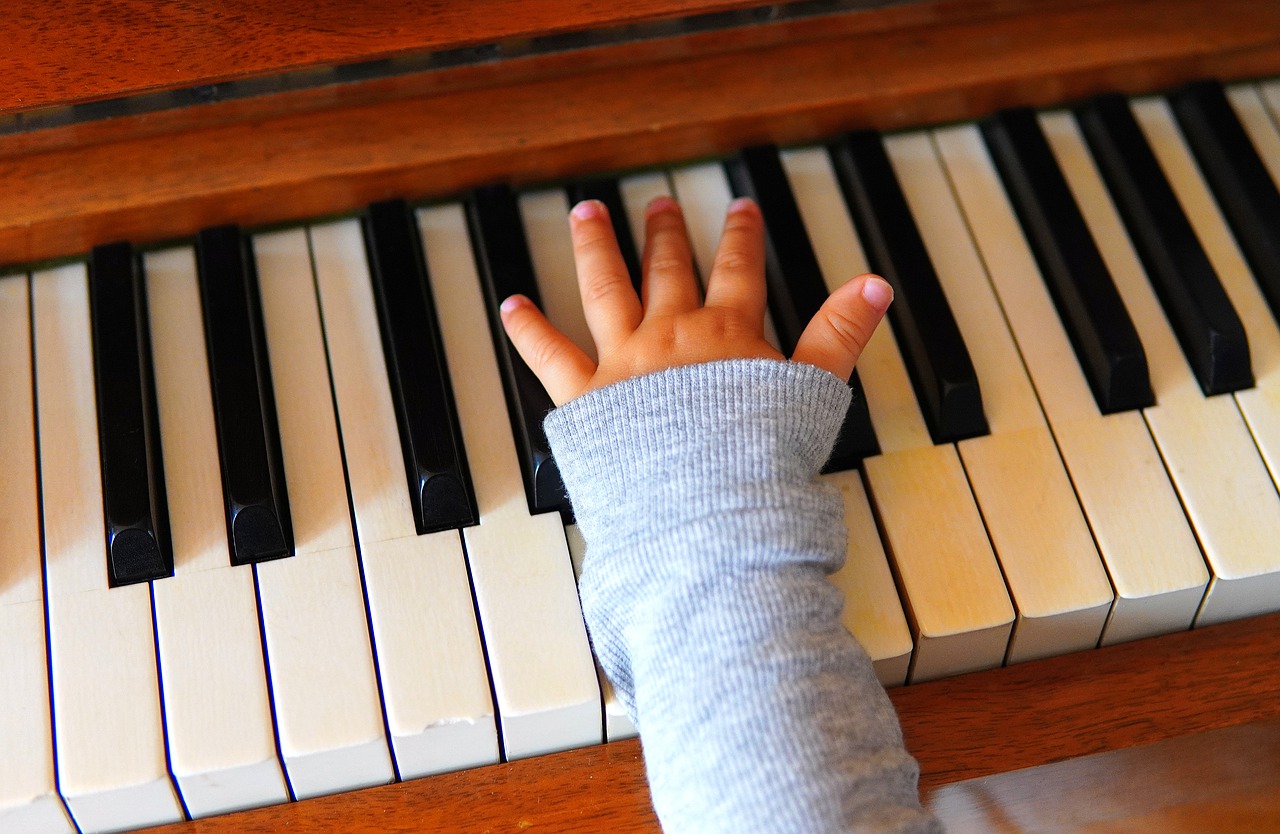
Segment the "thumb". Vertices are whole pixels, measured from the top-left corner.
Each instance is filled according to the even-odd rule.
[[[813,365],[846,380],[850,376],[859,357],[893,299],[893,289],[882,277],[866,274],[850,280],[830,295],[806,327],[798,341],[792,360]]]
[[[500,318],[508,337],[521,357],[540,381],[556,406],[561,405],[581,392],[595,371],[595,363],[567,337],[555,328],[527,297],[516,295],[506,299],[500,307]]]

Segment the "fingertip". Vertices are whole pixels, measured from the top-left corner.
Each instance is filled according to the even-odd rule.
[[[573,218],[577,220],[587,220],[598,217],[607,217],[608,211],[603,202],[593,199],[588,199],[577,203],[572,209],[570,213]]]
[[[660,195],[650,200],[646,206],[645,215],[648,217],[665,212],[671,211],[680,212],[679,206],[675,199],[668,195]]]
[[[500,306],[500,312],[505,316],[515,312],[525,306],[532,303],[526,296],[519,294],[515,294],[504,299]]]
[[[876,275],[866,275],[860,293],[863,299],[872,309],[881,314],[885,312],[893,301],[894,293],[892,286],[884,279]]]

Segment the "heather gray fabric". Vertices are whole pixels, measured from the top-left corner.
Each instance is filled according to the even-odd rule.
[[[936,832],[942,829],[918,804],[916,763],[905,750],[895,714],[864,651],[840,624],[841,596],[824,578],[843,562],[847,538],[839,495],[815,477],[828,455],[850,398],[842,381],[809,365],[767,360],[737,360],[671,369],[592,392],[554,411],[544,423],[588,546],[579,589],[594,648],[641,733],[654,805],[667,834],[723,832]]]

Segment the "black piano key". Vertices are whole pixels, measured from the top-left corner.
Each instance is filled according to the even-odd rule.
[[[364,219],[365,240],[393,403],[395,409],[416,527],[420,534],[473,525],[479,521],[434,304],[412,215],[404,201],[394,200],[371,205]]]
[[[637,295],[641,296],[642,276],[641,254],[632,234],[625,205],[616,178],[586,180],[569,185],[568,194],[571,204],[591,199],[601,201],[607,208],[622,257]]]
[[[754,198],[762,211],[766,232],[766,278],[769,309],[784,353],[792,354],[804,329],[829,295],[826,286],[776,148],[772,146],[757,146],[745,150],[724,164],[735,195]],[[880,453],[859,377],[855,370],[849,380],[853,398],[833,451],[823,471],[839,471],[854,468],[862,459]]]
[[[530,512],[558,511],[569,518],[571,510],[566,492],[541,424],[554,405],[540,382],[521,358],[503,330],[499,314],[499,304],[512,294],[523,294],[540,307],[540,298],[516,197],[506,185],[493,185],[474,190],[467,202],[467,217],[508,406]]]
[[[1254,384],[1245,330],[1193,229],[1123,96],[1106,94],[1076,109],[1076,118],[1186,356],[1206,396],[1250,387]]]
[[[197,237],[197,262],[232,564],[245,564],[293,555],[293,541],[281,447],[255,265],[247,244],[237,227],[225,226],[202,230]]]
[[[116,586],[173,576],[173,557],[163,471],[158,414],[152,368],[145,284],[132,248],[127,242],[96,247],[90,256],[89,275],[91,314],[109,585]]]
[[[1134,327],[1071,192],[1032,111],[1028,109],[1006,110],[982,123],[982,133],[1074,347],[1078,359],[1103,414],[1152,406],[1154,401],[1145,354]]]
[[[1275,317],[1280,320],[1280,192],[1232,108],[1221,85],[1214,81],[1201,81],[1169,94],[1168,99],[1180,127]]]
[[[936,443],[952,442],[988,433],[977,374],[879,134],[870,130],[850,134],[829,148],[840,187],[866,248],[871,270],[889,280],[895,291],[889,315],[932,437]]]

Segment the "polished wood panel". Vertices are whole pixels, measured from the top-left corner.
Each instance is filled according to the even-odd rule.
[[[260,100],[192,108],[182,117],[158,114],[109,120],[101,132],[86,124],[53,131],[60,138],[43,147],[44,130],[0,137],[0,174],[7,186],[0,216],[0,265],[77,254],[104,240],[124,239],[145,242],[177,237],[214,223],[268,224],[346,211],[389,196],[423,199],[447,195],[492,179],[518,183],[716,155],[754,142],[796,143],[860,126],[891,128],[973,117],[1006,105],[1055,103],[1106,89],[1142,92],[1208,74],[1230,79],[1280,73],[1280,5],[1268,0],[1156,0],[973,2],[926,0],[877,13],[857,13],[736,29],[708,51],[691,51],[710,38],[647,42],[511,61],[512,67],[487,65],[416,79],[428,92],[381,91],[391,97],[359,104],[360,86],[344,88],[344,104],[316,109],[286,102],[282,113],[264,112]]]
[[[1140,747],[1107,752],[1049,765],[962,782],[930,791],[926,804],[946,823],[948,834],[989,834],[1006,831],[1021,834],[1120,834],[1228,832],[1235,834],[1275,834],[1280,820],[1280,719],[1209,731]]]
[[[1237,728],[1231,739],[1251,741],[1258,757],[1275,756],[1280,715],[1280,614],[892,690],[908,747],[921,763],[923,795],[942,813],[969,819],[974,810],[956,797],[981,793],[978,787],[947,791],[945,785],[1110,751],[1125,751],[1124,766],[1112,775],[1136,791],[1157,791],[1163,773],[1194,773],[1205,747],[1193,737],[1208,731]],[[650,807],[638,741],[630,740],[544,757],[155,829],[152,834],[223,834],[293,830],[313,832],[427,832],[459,829],[504,833],[530,829],[563,832],[659,832]],[[1222,830],[1199,813],[1216,814],[1225,800],[1245,788],[1224,776],[1222,784],[1204,783],[1177,812],[1203,824],[1181,830]],[[1142,827],[1153,810],[1151,797],[1134,804],[1133,826],[1105,829],[1111,831],[1170,830]],[[1280,795],[1256,797],[1254,810],[1280,822]],[[1042,781],[1036,790],[1052,795],[1059,787],[1044,788]]]
[[[236,79],[569,32],[760,5],[766,0],[633,0],[622,4],[605,0],[489,0],[465,3],[411,0],[313,0],[307,3],[283,4],[274,0],[240,0],[234,3],[200,0],[160,3],[149,0],[56,0],[7,9],[5,20],[6,49],[0,55],[0,76],[7,81],[0,90],[0,113],[132,95],[164,89],[212,84]]]

